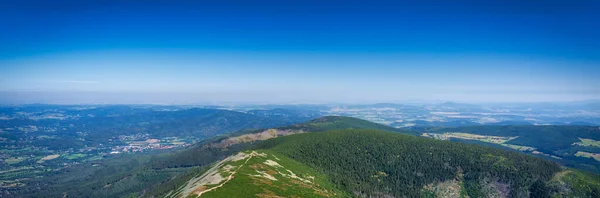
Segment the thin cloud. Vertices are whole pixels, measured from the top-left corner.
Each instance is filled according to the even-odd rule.
[[[86,80],[53,80],[51,81],[43,81],[43,83],[56,83],[73,84],[96,84],[101,83],[100,81]]]

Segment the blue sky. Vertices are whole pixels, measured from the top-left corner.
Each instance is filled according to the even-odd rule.
[[[25,1],[16,2],[0,1],[0,63],[0,103],[191,103],[248,102],[273,103],[336,102],[399,102],[409,100],[445,100],[469,102],[519,102],[600,99],[600,20],[600,2],[592,1],[456,1],[452,3],[433,1],[406,2],[398,1],[217,1],[178,1],[142,3],[137,1]]]

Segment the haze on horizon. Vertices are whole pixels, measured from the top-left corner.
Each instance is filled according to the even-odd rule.
[[[572,101],[600,99],[600,22],[599,1],[459,1],[452,4],[440,1],[397,2],[379,1],[300,1],[198,2],[86,1],[58,1],[0,2],[0,26],[5,27],[0,33],[0,104],[41,103],[79,104],[84,103],[128,103],[194,104],[201,103],[358,103],[415,101],[510,102]]]

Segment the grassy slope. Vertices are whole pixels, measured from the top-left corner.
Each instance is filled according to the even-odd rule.
[[[262,150],[258,150],[255,152],[267,154],[264,156],[256,156],[246,162],[237,172],[234,176],[234,178],[215,190],[203,194],[202,197],[222,197],[226,198],[233,197],[257,197],[261,196],[304,197],[347,197],[347,194],[334,188],[329,179],[324,175],[307,166],[272,151]],[[261,171],[274,177],[277,180],[273,180],[262,177],[258,177],[259,173],[256,171]],[[264,164],[267,159],[278,163],[282,167],[276,166],[271,166]],[[305,181],[297,179],[291,178],[289,170],[299,177]],[[239,167],[240,163],[230,163]]]

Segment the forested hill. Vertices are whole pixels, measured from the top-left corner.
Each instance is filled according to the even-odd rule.
[[[480,146],[441,141],[383,132],[368,130],[342,130],[316,134],[304,134],[285,137],[269,140],[261,144],[258,148],[272,150],[294,159],[328,175],[339,188],[357,194],[379,196],[388,195],[396,197],[419,197],[431,193],[446,191],[451,192],[452,186],[459,189],[454,189],[455,197],[465,193],[471,197],[507,193],[513,197],[525,197],[529,192],[546,191],[543,185],[536,189],[536,183],[544,184],[552,178],[554,174],[560,171],[559,165],[549,161],[513,152]],[[507,188],[509,192],[503,192],[498,188]]]
[[[251,145],[264,140],[277,137],[300,133],[321,132],[332,130],[351,129],[372,129],[409,134],[415,134],[415,133],[379,124],[356,118],[339,116],[328,116],[315,119],[302,123],[278,128],[254,130],[245,130],[230,134],[217,137],[203,141],[186,149],[165,157],[158,159],[153,163],[153,167],[158,168],[165,168],[186,167],[203,165],[213,162],[216,158],[203,155],[217,156],[221,158],[234,152],[240,151],[250,147]]]
[[[501,148],[518,150],[522,152],[557,161],[567,166],[600,174],[600,127],[594,126],[564,126],[550,125],[542,126],[523,125],[519,126],[476,126],[454,127],[413,128],[414,131],[419,131],[425,136],[440,139],[447,139],[452,141],[472,143]]]
[[[169,191],[153,192],[145,196],[164,195],[171,197],[182,197],[198,195],[202,197],[225,197],[229,196],[250,197],[255,196],[288,197],[294,195],[306,197],[467,197],[549,197],[554,195],[572,197],[598,197],[600,190],[598,177],[571,170],[564,170],[554,162],[518,153],[487,147],[436,140],[374,130],[356,129],[348,129],[316,133],[304,133],[275,138],[264,141],[251,150],[239,153],[216,164],[206,171],[196,172],[187,179],[171,186]]]
[[[414,134],[411,132],[379,124],[356,118],[339,116],[326,116],[302,123],[289,126],[269,129],[255,130],[246,130],[235,133],[206,140],[188,148],[163,157],[157,158],[147,165],[154,170],[159,170],[184,167],[203,167],[228,156],[247,149],[262,141],[273,138],[289,135],[301,133],[322,132],[330,130],[355,129],[374,129],[398,133]],[[176,177],[156,187],[150,186],[152,192],[148,194],[157,194],[166,193],[184,180],[192,178],[198,170],[196,169],[187,174]]]

